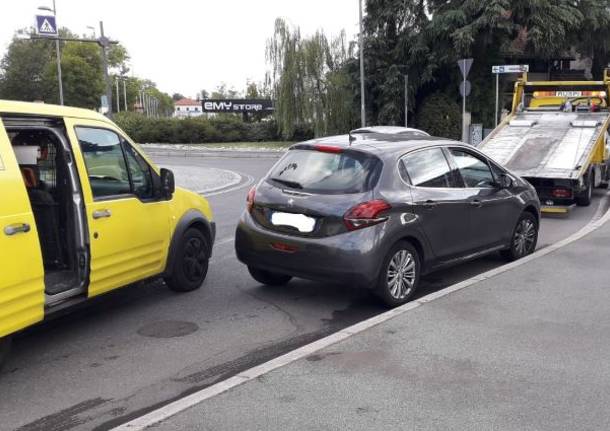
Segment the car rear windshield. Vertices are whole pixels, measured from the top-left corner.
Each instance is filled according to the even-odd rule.
[[[273,167],[266,181],[279,187],[293,189],[311,193],[328,194],[339,194],[360,193],[368,191],[374,187],[378,179],[381,168],[381,162],[377,157],[354,151],[346,151],[335,153],[304,149],[294,149],[288,151],[284,157]]]

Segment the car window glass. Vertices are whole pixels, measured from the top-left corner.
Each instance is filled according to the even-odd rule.
[[[495,186],[495,182],[488,164],[484,161],[467,152],[456,149],[449,149],[467,188],[491,188]]]
[[[119,136],[110,130],[84,127],[78,127],[75,129],[86,166],[92,193],[94,198],[118,195],[131,193],[131,188],[125,160]]]
[[[151,169],[147,162],[134,150],[128,142],[123,141],[127,161],[132,180],[134,193],[139,197],[144,199],[153,197],[153,186],[151,173]]]
[[[409,154],[403,158],[404,166],[411,182],[414,186],[425,187],[444,188],[453,186],[451,169],[441,149],[439,148],[433,148]]]
[[[369,190],[373,187],[381,168],[379,160],[375,157],[364,154],[346,152],[332,153],[306,149],[294,149],[287,152],[283,158],[272,168],[267,180],[277,186],[296,189],[306,192],[325,194],[336,194],[359,193]]]

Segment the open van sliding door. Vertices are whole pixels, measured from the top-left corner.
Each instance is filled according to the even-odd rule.
[[[44,273],[40,248],[36,225],[23,179],[3,124],[0,119],[0,187],[2,191],[0,202],[0,338],[15,332],[43,319],[44,315]]]

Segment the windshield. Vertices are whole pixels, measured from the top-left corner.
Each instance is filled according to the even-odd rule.
[[[361,193],[370,190],[375,184],[378,178],[381,167],[381,163],[378,158],[361,153],[353,152],[330,153],[312,150],[296,149],[289,151],[272,169],[266,181],[279,187],[294,189],[312,193],[329,194]]]

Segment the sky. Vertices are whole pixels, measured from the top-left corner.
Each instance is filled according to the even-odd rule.
[[[337,35],[344,29],[349,39],[354,39],[358,31],[358,0],[97,0],[56,0],[58,26],[69,29],[78,34],[93,34],[87,26],[95,27],[99,36],[99,20],[103,21],[106,36],[119,41],[129,50],[131,71],[135,76],[151,79],[161,90],[170,94],[179,93],[194,98],[201,89],[214,90],[222,81],[240,91],[244,91],[247,80],[262,81],[268,66],[265,61],[266,40],[273,35],[274,20],[281,16],[295,26],[299,26],[303,35],[309,35],[322,28],[327,35]],[[0,15],[0,56],[4,54],[16,30],[33,25],[38,11],[38,6],[52,6],[52,0],[25,0],[11,1],[3,0]]]

